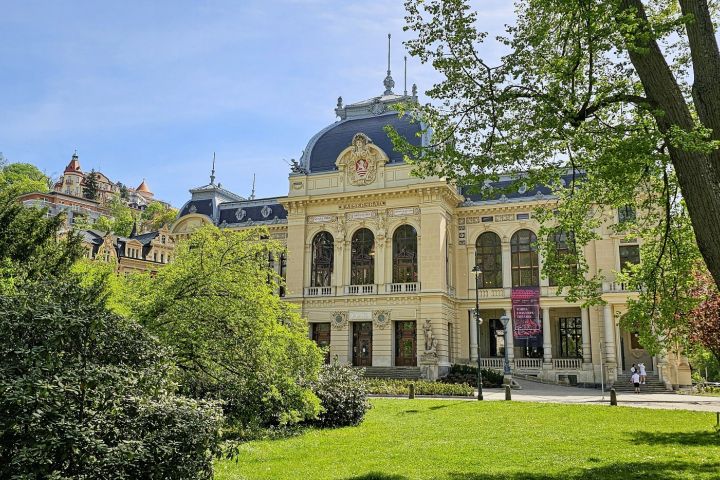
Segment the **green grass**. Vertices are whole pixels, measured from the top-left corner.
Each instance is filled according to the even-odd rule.
[[[714,431],[715,414],[711,413],[586,405],[568,405],[510,402],[481,402],[454,400],[423,400],[373,399],[373,408],[360,426],[333,430],[312,430],[291,439],[249,442],[242,447],[238,461],[225,461],[217,463],[216,480],[290,479],[387,480],[425,479],[432,480],[479,480],[502,479],[525,480],[556,479],[720,479],[720,435]]]

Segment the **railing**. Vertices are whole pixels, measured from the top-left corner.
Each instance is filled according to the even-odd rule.
[[[576,370],[581,369],[582,359],[578,358],[562,358],[558,359],[552,359],[553,368],[557,370],[561,369],[568,370]]]
[[[603,288],[603,292],[609,293],[618,292],[624,292],[635,291],[630,289],[628,284],[620,282],[605,282],[602,284]]]
[[[377,285],[371,284],[367,285],[353,285],[345,286],[345,295],[362,295],[373,294],[377,293],[376,286]]]
[[[309,287],[305,288],[305,296],[334,296],[334,287],[327,286],[325,287]]]
[[[542,368],[542,359],[538,358],[514,358],[514,365],[516,369],[531,369],[538,370]]]
[[[503,369],[503,365],[504,359],[502,358],[481,358],[481,367],[484,368],[499,369]]]
[[[480,299],[495,298],[502,298],[510,296],[510,289],[506,289],[508,290],[507,295],[504,288],[497,288],[495,289],[478,289],[478,296]]]
[[[420,289],[420,284],[416,282],[414,283],[393,283],[385,285],[385,293],[417,293]]]

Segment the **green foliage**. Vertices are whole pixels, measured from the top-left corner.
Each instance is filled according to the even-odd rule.
[[[307,324],[298,314],[295,307],[282,301],[275,293],[281,280],[268,265],[269,255],[281,253],[282,245],[266,239],[267,230],[228,231],[208,226],[198,230],[176,249],[173,262],[164,267],[155,278],[130,278],[136,296],[128,298],[128,306],[149,330],[173,351],[174,360],[180,368],[178,379],[182,391],[198,398],[223,399],[226,416],[240,430],[250,430],[273,425],[289,425],[316,418],[321,404],[308,385],[317,378],[322,359],[322,352],[307,336]]]
[[[83,196],[88,199],[97,200],[99,195],[99,190],[98,175],[93,169],[90,173],[86,175],[84,179],[83,190]]]
[[[365,387],[369,394],[384,395],[408,396],[410,384],[415,384],[415,395],[432,395],[455,396],[474,396],[474,388],[466,383],[445,383],[422,380],[396,379],[374,379],[370,378],[364,380]]]
[[[71,235],[61,238],[59,233],[65,219],[61,216],[47,218],[43,209],[27,208],[16,202],[11,192],[0,191],[0,293],[11,291],[18,284],[28,279],[51,278],[61,275],[84,253],[75,235]]]
[[[177,209],[166,207],[168,206],[156,201],[150,203],[140,215],[140,225],[142,231],[154,231],[159,229],[164,225],[170,226],[175,220],[178,213]]]
[[[477,367],[469,365],[457,364],[453,364],[446,376],[440,379],[441,382],[452,384],[466,384],[476,388],[477,386]],[[486,369],[482,369],[482,379],[483,387],[500,387],[503,383],[503,375],[493,370]]]
[[[32,192],[40,192],[44,193],[49,191],[50,179],[35,166],[27,163],[15,163],[5,164],[3,158],[0,156],[0,191],[3,191],[13,197]]]
[[[164,349],[137,323],[109,313],[102,303],[102,286],[81,287],[76,277],[50,283],[26,283],[13,295],[0,296],[0,406],[0,478],[102,479],[178,478],[203,479],[212,478],[212,455],[219,453],[219,433],[222,417],[216,406],[170,395],[167,373],[170,368]]]
[[[342,365],[335,361],[331,364],[323,365],[317,379],[312,385],[313,391],[320,401],[322,410],[317,418],[311,423],[324,428],[329,428],[358,425],[362,421],[370,405],[367,400],[366,386],[363,382],[359,371],[347,365]]]

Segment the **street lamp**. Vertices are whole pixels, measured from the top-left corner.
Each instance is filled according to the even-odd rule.
[[[479,300],[479,276],[482,272],[479,265],[475,265],[471,271],[475,274],[476,286],[476,302],[475,315],[477,335],[477,372],[478,394],[478,401],[483,400],[482,382],[481,363],[480,334],[480,327],[482,324],[482,318],[480,317]]]
[[[509,348],[512,348],[512,332],[508,332],[507,326],[510,320],[510,317],[506,315],[501,315],[500,320],[503,326],[503,330],[505,334],[504,363],[503,371],[504,377],[504,382],[511,385],[511,372],[509,358]],[[507,338],[510,337],[510,340]]]

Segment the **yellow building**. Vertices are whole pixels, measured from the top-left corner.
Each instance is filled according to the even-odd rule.
[[[545,187],[521,187],[519,191],[489,200],[468,194],[441,178],[414,178],[410,167],[394,149],[383,128],[389,124],[417,146],[428,141],[421,134],[421,125],[399,116],[389,108],[398,101],[416,100],[414,86],[412,96],[394,94],[386,78],[384,95],[346,106],[340,98],[335,112],[340,119],[317,133],[309,142],[299,162],[294,161],[286,197],[247,200],[216,185],[213,173],[210,184],[191,190],[192,197],[183,207],[171,232],[181,238],[205,222],[234,229],[263,225],[287,245],[287,256],[274,266],[286,279],[285,299],[298,305],[310,324],[309,335],[321,345],[329,345],[330,354],[345,362],[394,375],[420,375],[431,379],[443,375],[453,363],[477,363],[478,333],[474,315],[477,294],[482,322],[479,333],[481,364],[502,371],[505,343],[514,343],[508,352],[513,373],[534,376],[550,381],[587,384],[624,383],[631,364],[645,363],[650,379],[667,386],[690,385],[689,367],[685,359],[650,358],[631,333],[618,328],[618,318],[625,310],[629,292],[611,276],[625,262],[638,261],[639,249],[635,242],[626,242],[606,228],[599,232],[603,239],[590,242],[585,251],[593,274],[599,270],[609,275],[603,286],[604,307],[582,308],[579,303],[568,303],[540,274],[542,262],[533,244],[540,226],[533,216],[533,208],[555,201]],[[608,212],[607,225],[618,222],[618,212]],[[511,318],[506,330],[500,320],[504,314]],[[476,277],[472,270],[476,264],[482,271]]]

